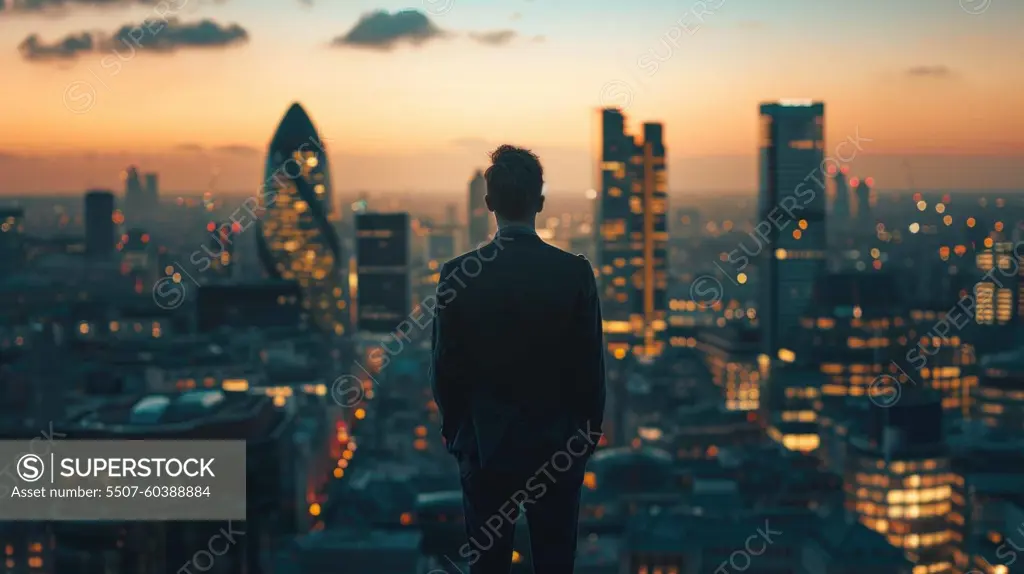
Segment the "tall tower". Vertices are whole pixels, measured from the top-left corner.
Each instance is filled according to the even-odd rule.
[[[667,188],[666,153],[663,137],[663,126],[659,123],[644,123],[643,128],[643,137],[635,142],[635,156],[642,159],[631,164],[639,168],[634,181],[630,200],[632,213],[631,240],[640,239],[640,259],[633,258],[634,271],[632,281],[635,291],[634,305],[631,320],[635,335],[642,337],[642,347],[633,351],[649,357],[660,355],[662,349],[658,334],[664,331],[667,307],[667,259],[668,255],[667,210]]]
[[[84,211],[86,243],[86,252],[88,256],[95,258],[104,258],[110,256],[114,251],[116,236],[114,217],[115,202],[113,193],[105,190],[91,190],[86,193],[85,198]]]
[[[848,223],[851,218],[851,202],[849,186],[847,180],[847,176],[849,169],[846,165],[837,170],[830,169],[830,174],[834,182],[835,192],[831,216],[831,220],[843,224]]]
[[[151,213],[159,207],[158,174],[154,173],[147,173],[145,176],[145,185],[146,207]]]
[[[269,145],[260,205],[264,212],[258,219],[257,249],[265,271],[272,277],[297,281],[302,288],[305,307],[317,325],[326,332],[342,335],[349,331],[346,260],[342,255],[341,243],[328,219],[332,206],[328,157],[323,143],[305,110],[296,102],[289,108]]]
[[[124,209],[130,217],[137,218],[144,209],[146,204],[146,199],[140,178],[139,172],[135,166],[130,166],[126,169],[125,176],[125,204]]]
[[[468,212],[468,237],[470,250],[489,240],[489,234],[490,217],[484,199],[486,193],[486,182],[482,171],[477,170],[469,183]]]
[[[824,151],[824,103],[800,100],[765,103],[760,106],[761,137],[760,142],[760,162],[759,220],[772,222],[762,255],[764,259],[762,301],[759,311],[762,321],[764,352],[770,359],[792,360],[793,352],[785,346],[786,337],[798,329],[800,316],[811,297],[815,281],[826,271],[826,211]]]
[[[660,353],[659,332],[664,330],[667,305],[667,177],[662,124],[644,123],[642,137],[636,138],[626,132],[626,119],[619,109],[609,108],[600,110],[597,158],[596,245],[603,313],[609,349],[619,360],[631,352],[639,356],[653,356]]]
[[[873,178],[869,177],[862,180],[851,179],[851,186],[856,186],[857,214],[857,220],[864,222],[870,222],[871,216],[871,192],[874,182]]]

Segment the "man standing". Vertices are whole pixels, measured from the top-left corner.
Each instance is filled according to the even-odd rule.
[[[584,257],[572,255],[542,241],[535,232],[535,217],[543,209],[543,170],[535,153],[504,144],[491,154],[492,165],[485,171],[487,209],[495,214],[498,230],[493,241],[446,263],[441,269],[433,327],[432,390],[442,418],[442,434],[449,451],[458,459],[463,490],[468,542],[459,552],[470,564],[471,574],[508,574],[511,565],[514,522],[521,510],[526,512],[535,574],[572,574],[576,548],[579,500],[585,465],[600,439],[605,401],[604,345],[598,293],[592,267]]]

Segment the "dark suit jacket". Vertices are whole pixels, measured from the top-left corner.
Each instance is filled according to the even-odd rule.
[[[465,465],[498,468],[530,463],[531,455],[564,449],[574,433],[591,440],[590,452],[601,428],[605,404],[605,372],[601,314],[594,272],[588,260],[547,244],[528,228],[502,228],[492,242],[448,262],[441,268],[433,327],[432,390],[442,418],[442,434],[450,451]],[[571,451],[581,451],[581,444],[573,444]]]

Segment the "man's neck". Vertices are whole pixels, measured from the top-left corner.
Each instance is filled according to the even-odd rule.
[[[496,221],[498,230],[507,229],[521,229],[525,228],[536,232],[535,224],[535,220],[525,221],[517,221],[497,219]]]

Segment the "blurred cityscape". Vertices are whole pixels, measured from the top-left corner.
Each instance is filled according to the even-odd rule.
[[[609,381],[606,432],[585,474],[577,574],[864,574],[1024,573],[1017,554],[1024,546],[1024,205],[1021,193],[937,192],[913,188],[914,174],[886,189],[858,167],[858,156],[873,144],[856,133],[825,141],[826,104],[793,100],[760,105],[759,189],[756,195],[685,197],[669,193],[662,123],[651,121],[634,130],[624,111],[610,107],[597,112],[593,188],[549,197],[537,225],[542,239],[591,260],[601,288]],[[444,262],[491,239],[496,227],[482,200],[487,187],[480,171],[468,174],[458,203],[398,194],[335,195],[326,147],[306,108],[294,103],[271,136],[260,186],[250,196],[219,193],[215,179],[196,193],[167,193],[146,166],[125,166],[123,189],[83,189],[82,196],[5,198],[0,206],[0,426],[4,439],[238,439],[248,443],[246,522],[0,522],[7,574],[329,574],[466,574],[469,560],[456,465],[444,448],[427,378],[437,273]],[[516,536],[513,572],[531,572],[526,528]],[[226,539],[228,549],[217,555],[210,539]]]

